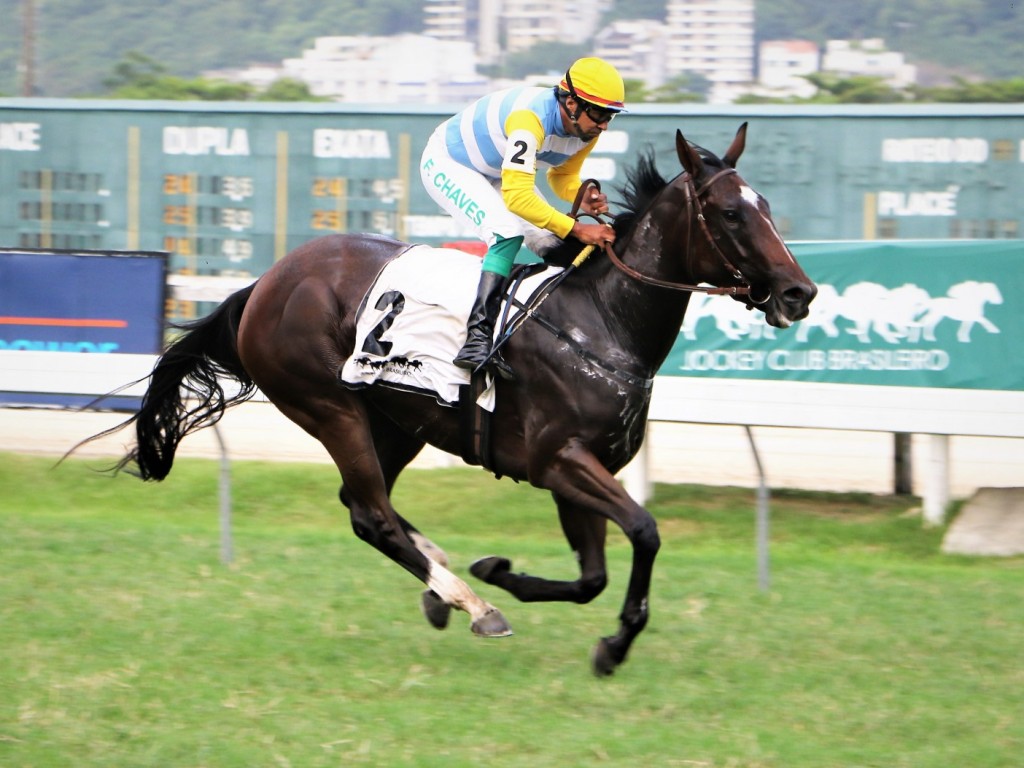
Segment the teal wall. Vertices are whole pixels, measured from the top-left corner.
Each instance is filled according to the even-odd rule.
[[[367,107],[331,104],[263,105],[0,99],[0,246],[27,247],[168,250],[173,272],[259,274],[288,250],[313,237],[335,231],[374,231],[432,244],[463,239],[420,188],[417,158],[433,128],[455,108]],[[721,155],[742,121],[750,124],[746,151],[738,166],[742,175],[770,201],[781,232],[789,240],[1019,238],[1024,215],[1024,106],[952,105],[925,107],[710,107],[679,105],[638,107],[614,121],[587,170],[613,192],[640,151],[652,147],[664,176],[679,171],[674,148],[675,131]]]

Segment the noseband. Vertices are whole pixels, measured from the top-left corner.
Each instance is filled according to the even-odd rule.
[[[709,229],[703,211],[701,199],[717,181],[726,176],[737,173],[734,168],[724,168],[713,175],[697,189],[692,177],[687,170],[683,172],[682,177],[688,220],[695,218],[708,244],[731,275],[743,284],[738,286],[718,287],[695,285],[663,280],[643,274],[623,263],[609,243],[604,243],[604,251],[614,266],[628,276],[641,282],[663,288],[689,292],[702,292],[712,295],[744,296],[751,304],[762,304],[770,300],[771,294],[757,301],[751,297],[752,287],[740,271],[729,260],[723,252]],[[598,185],[597,181],[589,180],[582,185],[578,199],[582,197],[583,190],[592,185]],[[685,255],[689,261],[690,244],[688,243]]]

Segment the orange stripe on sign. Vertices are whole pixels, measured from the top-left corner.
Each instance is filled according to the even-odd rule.
[[[18,325],[41,326],[74,327],[120,328],[125,328],[129,325],[126,320],[109,319],[59,318],[0,316],[0,325]]]

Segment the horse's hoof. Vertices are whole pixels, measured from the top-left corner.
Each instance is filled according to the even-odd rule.
[[[482,637],[505,637],[513,634],[511,628],[499,610],[493,608],[471,624],[472,633]]]
[[[497,575],[508,573],[511,568],[511,562],[506,558],[494,556],[489,556],[477,560],[470,565],[469,570],[471,574],[486,583],[493,584],[493,580]]]
[[[426,590],[422,593],[421,606],[424,615],[430,624],[435,628],[439,630],[445,629],[448,625],[451,612],[451,606],[443,601],[433,590]]]
[[[602,638],[595,647],[592,656],[592,666],[594,674],[599,677],[603,677],[612,676],[621,660],[617,660],[610,644],[608,638]]]

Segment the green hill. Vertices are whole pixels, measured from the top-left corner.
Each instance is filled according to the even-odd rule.
[[[213,4],[202,0],[137,0],[127,3],[98,0],[35,0],[36,82],[40,96],[85,96],[103,93],[103,80],[128,51],[138,51],[166,66],[168,73],[191,78],[205,70],[270,62],[297,55],[318,36],[361,34],[382,35],[422,31],[422,0],[221,0]],[[1024,4],[995,0],[833,0],[827,4],[808,0],[756,0],[757,40],[801,38],[823,42],[832,38],[883,37],[893,49],[903,50],[921,70],[990,79],[1017,78],[1024,69]],[[0,93],[12,95],[20,91],[19,67],[24,0],[0,0]],[[614,17],[664,15],[664,0],[618,0]]]

